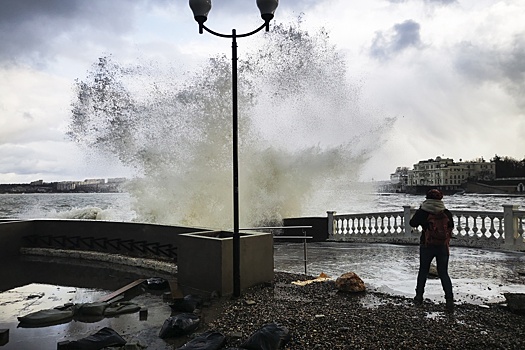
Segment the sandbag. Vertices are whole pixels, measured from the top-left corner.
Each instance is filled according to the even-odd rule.
[[[63,309],[56,308],[52,309],[48,309],[42,310],[28,314],[24,316],[17,317],[21,327],[28,326],[34,326],[32,327],[54,325],[70,321],[74,315],[74,310],[71,308]]]
[[[68,350],[97,350],[102,349],[106,347],[112,347],[123,346],[127,343],[117,332],[107,326],[97,332],[87,337],[74,341],[72,341],[64,345],[61,349]]]
[[[166,319],[159,333],[159,337],[163,339],[167,338],[176,337],[192,333],[193,331],[197,329],[200,323],[200,319],[197,315],[190,313],[183,313],[170,317]]]
[[[241,348],[251,350],[277,350],[284,346],[290,339],[290,335],[288,329],[276,323],[271,323],[264,326],[251,335],[250,338],[241,344]]]
[[[226,337],[222,333],[210,331],[202,334],[196,337],[181,347],[177,348],[177,350],[218,350],[222,348],[226,342]]]
[[[76,315],[91,316],[103,316],[105,311],[108,306],[108,303],[104,302],[94,302],[92,303],[77,304],[75,305],[76,309]]]
[[[181,299],[175,299],[172,304],[170,304],[171,309],[175,311],[187,312],[191,313],[202,305],[202,298],[197,295],[193,295],[191,294],[185,296]]]
[[[141,307],[138,305],[132,302],[126,301],[122,302],[118,302],[112,303],[108,305],[104,312],[104,315],[108,317],[119,315],[121,314],[132,313],[140,311]]]

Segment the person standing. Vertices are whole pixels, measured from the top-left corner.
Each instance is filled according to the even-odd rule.
[[[454,308],[453,292],[452,283],[448,273],[448,265],[450,253],[449,244],[452,234],[452,230],[454,226],[451,212],[445,208],[443,201],[443,193],[437,189],[431,189],[426,193],[426,198],[410,220],[410,226],[416,228],[421,225],[422,231],[420,239],[420,262],[416,288],[416,295],[413,302],[417,305],[422,305],[425,286],[432,260],[435,258],[439,277],[445,294],[446,306],[447,311],[452,312]]]

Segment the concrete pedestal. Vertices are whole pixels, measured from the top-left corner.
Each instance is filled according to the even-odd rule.
[[[195,293],[203,295],[217,292],[222,296],[233,295],[233,233],[224,231],[209,231],[178,235],[178,284],[185,294]],[[257,284],[272,281],[274,272],[273,249],[273,234],[265,233],[249,232],[251,233],[241,233],[240,240],[240,285],[242,290]]]

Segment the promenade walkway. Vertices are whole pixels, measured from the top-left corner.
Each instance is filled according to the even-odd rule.
[[[334,279],[346,272],[355,272],[362,278],[369,290],[413,298],[419,262],[419,247],[415,245],[367,244],[340,242],[324,242],[322,243],[308,243],[308,275],[319,275],[322,271]],[[478,304],[505,302],[504,292],[525,293],[525,253],[460,247],[451,247],[451,256],[449,264],[449,271],[454,287],[455,299],[459,302]],[[278,243],[275,247],[275,270],[294,273],[304,273],[303,243]],[[425,297],[437,302],[444,302],[444,296],[439,279],[428,279]]]
[[[10,288],[4,285],[0,294],[0,329],[9,329],[9,342],[1,347],[7,349],[34,349],[36,344],[42,349],[56,349],[57,343],[66,339],[78,339],[93,333],[104,326],[113,328],[128,341],[139,341],[156,349],[171,349],[176,344],[158,339],[158,332],[163,322],[170,314],[171,310],[159,295],[146,293],[133,300],[149,310],[147,320],[140,320],[138,313],[112,318],[107,318],[95,323],[72,322],[44,328],[22,328],[17,326],[17,316],[70,302],[85,302],[95,300],[137,279],[148,275],[148,271],[123,267],[121,271],[106,270],[91,263],[82,266],[63,264],[50,260],[46,262],[30,260],[26,262],[13,261],[11,266],[4,266],[1,282],[18,281],[19,288]],[[418,265],[418,245],[367,244],[339,242],[308,243],[308,274],[314,276],[324,272],[334,279],[345,272],[352,271],[357,273],[365,282],[369,290],[408,297],[413,297]],[[458,247],[451,247],[450,273],[459,303],[484,304],[504,302],[503,292],[525,293],[525,253],[521,253]],[[276,243],[274,253],[275,270],[299,274],[304,273],[303,243]],[[430,278],[427,285],[426,297],[436,302],[443,302],[443,294],[439,280]],[[33,281],[29,286],[26,280]]]

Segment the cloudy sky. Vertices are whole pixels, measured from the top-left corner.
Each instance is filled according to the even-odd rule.
[[[525,20],[525,2],[521,0],[281,0],[275,20],[284,23],[302,18],[302,27],[314,30],[325,27],[332,41],[348,62],[348,75],[340,79],[350,79],[360,86],[360,108],[381,118],[396,118],[396,122],[384,136],[386,140],[372,155],[361,175],[362,180],[386,180],[398,165],[411,167],[420,160],[441,156],[466,160],[483,157],[488,160],[496,154],[521,159],[525,158]],[[83,79],[100,56],[110,55],[119,62],[133,63],[138,57],[162,64],[176,62],[187,69],[216,54],[230,54],[230,42],[207,35],[200,35],[186,0],[0,0],[0,155],[0,183],[27,182],[39,179],[53,181],[128,175],[127,171],[110,160],[93,159],[65,137],[74,95],[74,79]],[[252,30],[261,23],[255,1],[243,0],[215,0],[207,24],[216,30],[228,33],[234,27],[240,32]],[[253,41],[247,38],[239,43],[239,57]]]

